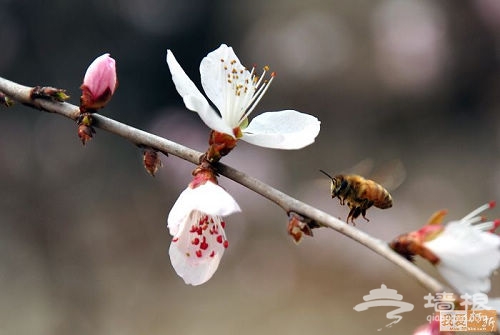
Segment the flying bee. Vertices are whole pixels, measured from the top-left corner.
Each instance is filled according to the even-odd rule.
[[[331,179],[331,194],[332,198],[338,197],[341,205],[346,205],[351,209],[347,217],[347,223],[349,223],[349,218],[355,226],[354,220],[361,214],[365,220],[370,221],[366,216],[366,210],[372,206],[383,209],[392,207],[392,198],[388,191],[382,186],[374,181],[355,174],[340,174],[333,177],[321,169],[320,171]]]

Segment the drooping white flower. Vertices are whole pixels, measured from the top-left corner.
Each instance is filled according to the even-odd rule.
[[[169,253],[172,265],[179,276],[183,278],[186,284],[199,285],[209,280],[217,269],[223,254],[228,245],[224,229],[225,225],[223,217],[233,213],[241,211],[235,200],[224,189],[213,182],[209,180],[201,184],[191,183],[180,195],[170,212],[167,220],[169,231],[173,238],[169,249]]]
[[[271,73],[269,81],[265,78],[269,69],[265,67],[261,76],[255,75],[255,69],[249,71],[242,65],[231,47],[222,44],[219,48],[207,55],[200,64],[201,83],[206,94],[218,110],[219,113],[213,109],[207,100],[183,70],[169,49],[167,53],[167,62],[171,72],[173,81],[187,108],[198,113],[207,126],[216,131],[230,135],[255,145],[271,148],[286,149],[298,149],[313,143],[320,130],[320,123],[316,117],[293,110],[287,110],[263,113],[257,116],[246,126],[247,119],[268,88],[275,75]]]
[[[500,236],[488,231],[498,226],[498,221],[483,222],[483,218],[477,215],[485,210],[492,207],[494,203],[484,205],[473,211],[460,220],[450,222],[444,226],[443,230],[432,239],[423,243],[425,247],[438,257],[439,261],[436,265],[438,270],[445,279],[459,292],[472,294],[482,292],[488,292],[491,287],[490,276],[500,265]]]

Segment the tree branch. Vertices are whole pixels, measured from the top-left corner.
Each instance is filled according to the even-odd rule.
[[[242,172],[222,163],[217,163],[215,166],[220,174],[240,184],[272,201],[288,213],[294,212],[308,219],[321,226],[330,228],[339,232],[363,245],[396,264],[414,278],[424,287],[431,292],[443,292],[445,288],[442,284],[413,264],[392,250],[386,242],[375,238],[340,220],[292,197]],[[108,118],[98,114],[93,114],[94,122],[93,126],[117,135],[132,142],[136,145],[150,147],[159,151],[173,155],[195,164],[199,164],[202,153],[155,135]],[[79,107],[68,103],[53,101],[49,99],[32,99],[31,94],[33,88],[21,85],[0,77],[0,92],[4,93],[10,98],[23,104],[49,112],[62,115],[76,121],[80,114]]]

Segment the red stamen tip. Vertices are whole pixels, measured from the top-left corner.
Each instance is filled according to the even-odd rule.
[[[500,227],[500,219],[497,219],[493,221],[493,228],[490,230],[488,230],[492,233],[494,233],[497,228]]]
[[[494,208],[496,205],[496,201],[491,201],[488,203],[489,207],[490,208]]]

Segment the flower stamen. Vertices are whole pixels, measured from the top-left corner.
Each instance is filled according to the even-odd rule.
[[[474,210],[470,213],[461,219],[461,221],[468,221],[476,216],[480,213],[495,206],[495,202],[493,201],[492,201],[481,206]],[[478,221],[473,221],[476,222]]]
[[[241,122],[248,117],[255,108],[262,98],[268,89],[275,76],[274,71],[271,75],[271,78],[268,80],[263,80],[267,71],[265,69],[269,67],[265,67],[263,73],[260,78],[257,82],[254,87],[254,93],[247,105],[246,110],[240,118],[239,120],[241,124]]]
[[[276,73],[271,73],[271,78],[267,80],[267,74],[269,71],[269,66],[265,66],[261,75],[259,76],[255,74],[255,66],[248,72],[237,60],[231,60],[228,65],[225,59],[221,59],[222,66],[221,69],[226,80],[227,84],[225,90],[225,108],[220,111],[222,118],[228,122],[232,127],[238,127],[256,107],[262,97],[266,92]]]
[[[484,222],[480,224],[474,225],[474,227],[480,230],[486,231],[489,230],[493,229],[495,226],[495,221],[487,221],[489,222]]]

